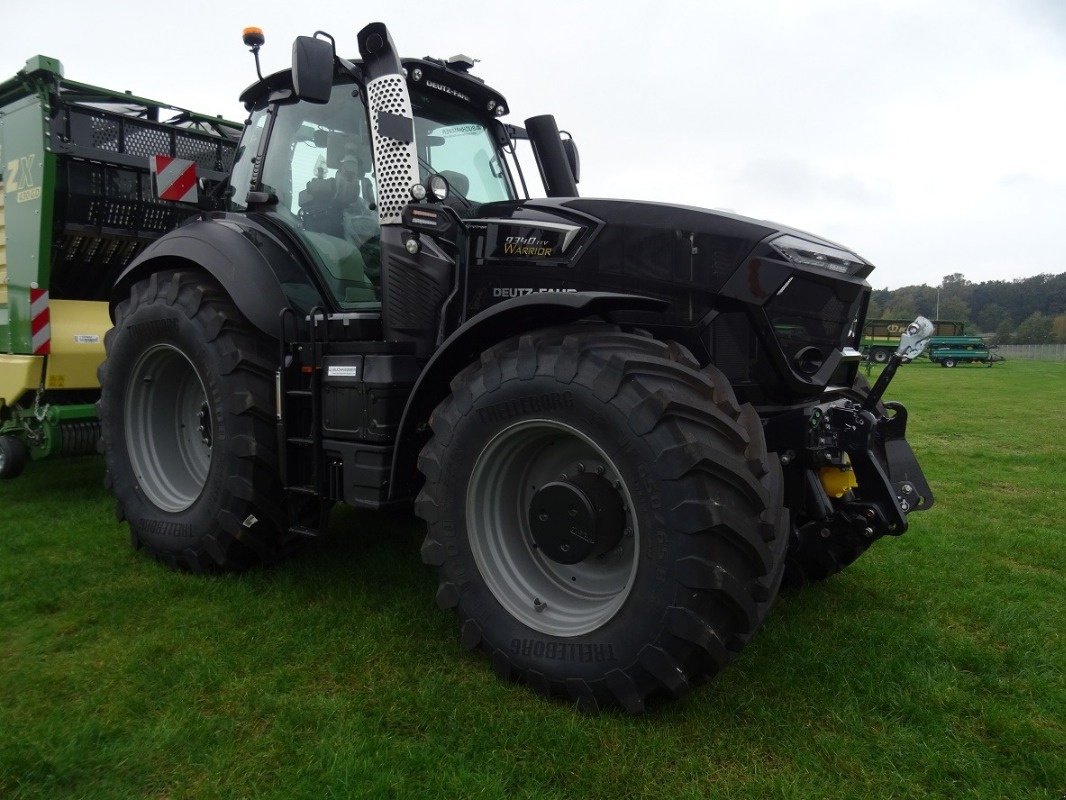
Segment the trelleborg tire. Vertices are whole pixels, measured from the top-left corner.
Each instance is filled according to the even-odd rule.
[[[108,485],[117,497],[117,518],[128,521],[132,543],[172,568],[194,571],[244,569],[262,561],[275,559],[291,546],[281,535],[285,528],[275,443],[273,385],[275,344],[252,327],[217,283],[197,270],[173,270],[155,274],[133,286],[129,297],[117,304],[114,328],[105,335],[106,358],[98,371],[102,392],[98,406]]]
[[[804,528],[807,521],[801,515],[793,518],[790,546],[787,554],[783,586],[789,589],[799,588],[807,584],[825,580],[853,563],[868,549],[872,541],[862,534],[864,526],[831,529],[829,538],[816,535],[814,528]],[[871,388],[869,383],[863,375],[857,374],[852,388],[841,393],[849,399],[860,401],[866,398]],[[888,412],[880,401],[875,408],[882,415]]]
[[[713,368],[701,370],[684,348],[604,325],[590,324],[539,331],[495,345],[451,382],[451,394],[431,416],[432,437],[418,460],[426,480],[415,509],[428,525],[422,560],[439,569],[438,606],[457,611],[464,648],[485,650],[500,677],[523,680],[541,694],[565,696],[589,711],[616,704],[638,713],[652,694],[680,695],[730,662],[758,629],[776,596],[782,575],[788,528],[779,460],[766,452],[760,420],[752,407],[738,405],[726,379]],[[586,500],[604,513],[568,540],[558,515],[576,514],[575,505],[552,505],[550,491]],[[578,562],[561,551],[561,539],[588,553]]]

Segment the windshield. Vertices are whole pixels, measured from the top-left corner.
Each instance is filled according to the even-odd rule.
[[[432,96],[416,90],[411,93],[416,129],[416,139],[421,173],[424,179],[432,173],[441,174],[448,182],[453,191],[469,201],[477,204],[515,199],[514,191],[489,127],[476,117],[470,109],[437,95]]]

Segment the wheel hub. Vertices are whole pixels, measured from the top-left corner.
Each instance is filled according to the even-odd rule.
[[[211,447],[212,443],[212,429],[210,415],[210,411],[206,402],[202,404],[197,417],[198,424],[197,429],[200,436],[201,440],[206,446]]]
[[[601,476],[590,474],[580,474],[574,477],[548,483],[539,489],[531,500],[529,508],[529,523],[533,540],[544,556],[560,564],[574,564],[610,551],[621,541],[624,529],[624,510],[621,498],[608,481]]]

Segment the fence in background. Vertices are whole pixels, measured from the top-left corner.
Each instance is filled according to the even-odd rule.
[[[1066,344],[1046,344],[1042,345],[1001,345],[995,352],[1008,358],[1050,361],[1059,361],[1066,362]]]

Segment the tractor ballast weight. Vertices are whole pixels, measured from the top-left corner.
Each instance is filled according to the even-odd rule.
[[[367,510],[411,503],[427,525],[422,559],[439,570],[438,605],[458,614],[464,647],[486,651],[498,672],[591,709],[614,705],[638,712],[656,694],[678,695],[730,662],[759,628],[782,584],[822,580],[850,563],[876,539],[906,530],[909,513],[931,506],[932,494],[906,438],[906,410],[880,398],[907,351],[905,341],[872,391],[856,373],[872,265],[842,246],[796,230],[731,214],[663,204],[577,197],[577,148],[549,116],[531,117],[524,128],[503,124],[507,99],[470,73],[473,59],[400,59],[385,25],[374,23],[358,33],[359,61],[340,59],[329,35],[298,38],[291,69],[262,78],[240,96],[250,114],[231,174],[226,203],[158,240],[122,275],[115,287],[99,411],[110,482],[136,545],[170,566],[193,571],[239,569],[281,557],[320,534],[336,501]],[[548,197],[529,198],[514,151],[529,140]]]

